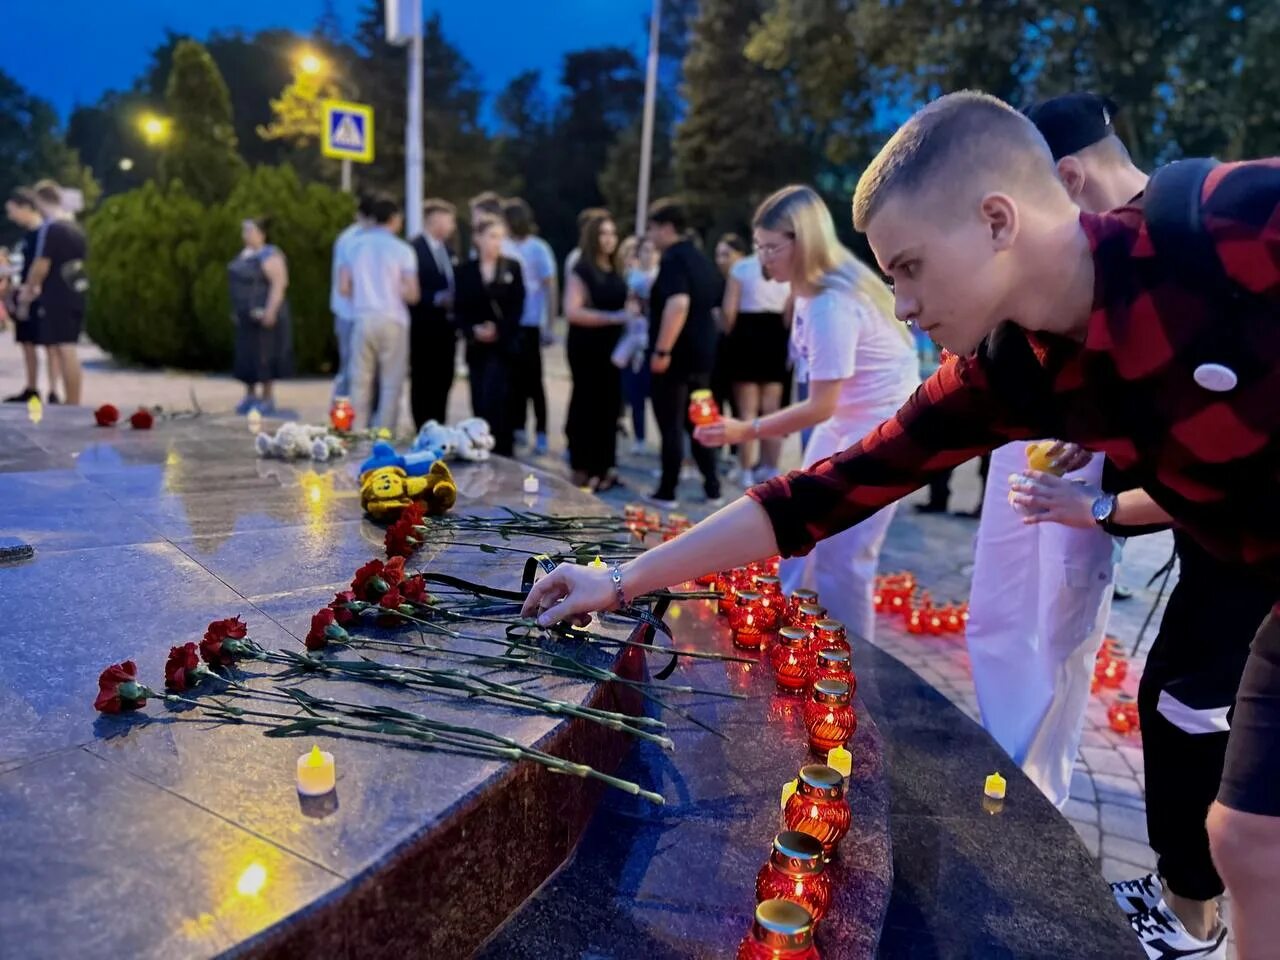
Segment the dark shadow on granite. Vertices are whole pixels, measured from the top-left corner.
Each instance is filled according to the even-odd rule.
[[[883,732],[892,798],[894,884],[878,956],[895,960],[958,960],[1004,958],[1047,960],[1142,960],[1143,951],[1074,830],[982,728],[896,659],[864,644],[855,653],[861,697]],[[996,769],[1007,778],[1007,797],[1001,812],[991,816],[982,807],[984,777]]]

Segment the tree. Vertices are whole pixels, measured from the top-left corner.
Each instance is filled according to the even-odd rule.
[[[238,152],[227,86],[213,61],[202,45],[192,40],[183,40],[176,47],[166,89],[166,106],[173,123],[172,141],[167,147],[161,161],[161,171],[163,179],[180,181],[197,200],[207,203],[225,199],[246,168]]]
[[[264,140],[284,140],[299,148],[317,149],[323,132],[323,120],[322,101],[326,99],[340,99],[340,93],[334,81],[325,73],[308,73],[299,66],[295,68],[292,80],[277,97],[270,100],[272,119],[269,124],[257,126],[256,134]]]
[[[786,183],[810,179],[811,165],[788,129],[783,85],[779,76],[748,60],[743,51],[764,5],[758,0],[701,0],[684,66],[687,111],[675,134],[675,157],[678,179],[696,222],[715,231],[741,230],[758,199]]]

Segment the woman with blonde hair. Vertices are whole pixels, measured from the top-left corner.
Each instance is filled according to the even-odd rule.
[[[895,319],[892,293],[872,270],[862,264],[838,241],[830,212],[821,197],[808,186],[787,186],[766,199],[757,210],[752,226],[758,258],[773,280],[790,284],[794,302],[791,339],[798,362],[797,377],[808,381],[809,395],[803,402],[749,422],[729,418],[698,428],[694,436],[705,445],[712,446],[787,436],[814,427],[802,459],[805,468],[854,444],[881,422],[891,417],[919,384],[917,356],[909,330]],[[867,640],[875,629],[872,593],[880,550],[895,508],[891,505],[854,527],[819,543],[809,555],[783,561],[782,574],[784,591],[805,587],[816,589],[830,615]]]

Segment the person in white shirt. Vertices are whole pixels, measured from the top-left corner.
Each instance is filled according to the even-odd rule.
[[[735,410],[741,419],[748,420],[774,413],[781,408],[789,375],[787,326],[784,318],[791,292],[789,284],[776,281],[767,275],[758,256],[753,254],[736,261],[729,271],[722,308],[722,316],[726,334],[725,351]],[[781,438],[769,438],[759,442],[760,454],[757,461],[754,440],[739,444],[739,460],[745,484],[765,481],[778,473]]]
[[[525,433],[528,403],[533,404],[535,423],[535,455],[545,455],[548,449],[547,426],[547,409],[543,373],[542,346],[551,330],[552,311],[559,300],[559,287],[554,254],[548,243],[539,236],[531,208],[521,197],[507,199],[502,207],[509,234],[508,253],[523,264],[525,297],[520,336],[520,352],[515,370],[517,380],[512,386],[512,422],[517,436]]]
[[[410,307],[420,299],[416,256],[412,247],[398,236],[403,220],[398,203],[388,198],[378,198],[371,204],[371,225],[352,242],[340,267],[340,292],[351,299],[355,323],[352,352],[352,397],[357,416],[371,427],[395,430],[408,367]],[[373,386],[375,372],[380,385],[376,412],[373,406]]]
[[[368,226],[371,202],[367,195],[362,195],[358,201],[357,210],[353,222],[341,231],[334,241],[332,255],[330,307],[334,318],[334,330],[339,352],[339,366],[334,379],[332,397],[351,397],[351,363],[352,339],[355,323],[351,299],[343,294],[340,288],[340,264],[346,260],[350,243]]]
[[[764,201],[754,217],[754,246],[761,262],[778,282],[789,282],[794,300],[793,340],[807,371],[810,393],[805,401],[748,423],[731,417],[696,429],[695,436],[704,445],[722,445],[769,437],[784,437],[811,425],[815,429],[803,453],[806,467],[856,443],[869,431],[891,416],[920,384],[916,355],[909,330],[893,317],[893,295],[874,272],[862,264],[838,242],[830,212],[818,194],[807,186],[787,186]],[[782,562],[783,591],[806,587],[816,589],[830,616],[844,623],[851,633],[870,640],[874,631],[873,587],[881,547],[893,514],[892,505],[846,531],[819,543],[810,554]]]

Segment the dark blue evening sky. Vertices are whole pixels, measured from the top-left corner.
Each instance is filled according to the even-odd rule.
[[[321,0],[31,0],[5,5],[3,29],[5,44],[0,66],[30,90],[52,102],[64,118],[76,104],[94,102],[105,89],[126,89],[146,64],[148,51],[164,39],[166,28],[202,39],[215,29],[255,31],[266,27],[285,27],[307,32],[323,10]],[[542,69],[549,90],[557,82],[560,60],[565,51],[612,43],[629,47],[642,57],[649,0],[423,0],[424,10],[441,12],[445,32],[473,64],[487,93],[497,92],[513,75],[530,68]],[[360,0],[336,0],[345,31],[350,32],[364,3]]]

